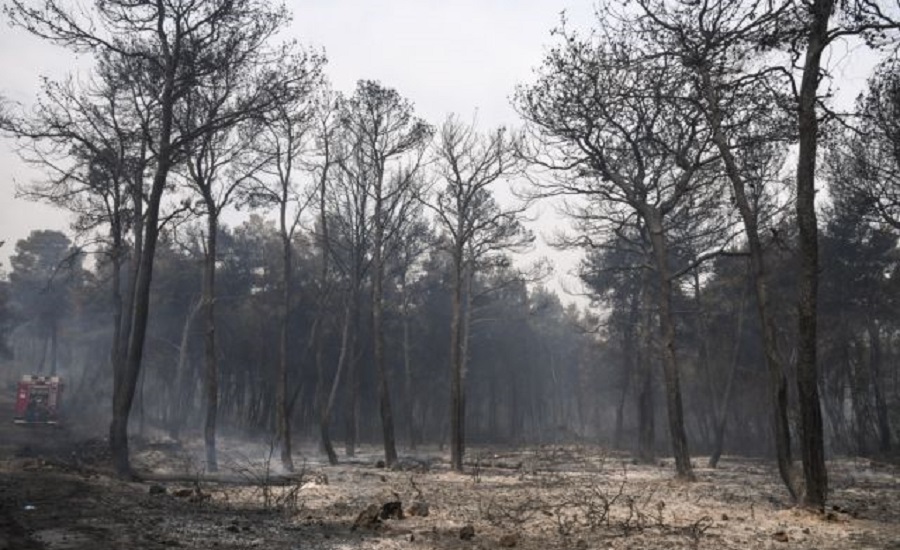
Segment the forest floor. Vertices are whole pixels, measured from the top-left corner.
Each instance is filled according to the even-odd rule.
[[[725,456],[718,469],[706,469],[704,458],[696,458],[698,482],[674,481],[670,459],[659,465],[634,465],[630,459],[592,446],[548,446],[520,450],[472,448],[466,474],[451,473],[445,455],[432,448],[403,459],[397,469],[379,468],[377,448],[364,447],[351,462],[331,467],[310,448],[298,453],[296,473],[286,476],[275,470],[278,462],[266,445],[220,439],[220,474],[205,477],[197,466],[203,451],[199,443],[182,446],[159,439],[134,442],[133,463],[140,472],[153,472],[152,481],[128,482],[113,478],[105,440],[78,435],[64,428],[14,426],[5,420],[0,427],[0,549],[229,549],[262,548],[269,550],[318,549],[625,549],[745,549],[750,548],[803,549],[900,549],[900,467],[869,460],[840,459],[829,462],[832,492],[824,515],[792,507],[771,462]],[[402,502],[403,520],[389,503]]]

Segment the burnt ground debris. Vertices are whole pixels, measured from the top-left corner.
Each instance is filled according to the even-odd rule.
[[[260,547],[274,550],[360,548],[366,549],[547,548],[896,548],[900,550],[900,468],[890,463],[860,459],[837,459],[830,462],[833,491],[824,515],[792,507],[770,461],[726,456],[718,470],[698,468],[698,483],[675,481],[669,464],[635,465],[628,456],[593,446],[548,446],[525,449],[472,449],[466,474],[451,473],[447,458],[435,448],[413,461],[428,468],[377,468],[378,448],[368,448],[352,462],[330,467],[313,449],[302,449],[308,457],[293,475],[280,472],[266,443],[222,439],[223,473],[215,477],[204,475],[196,457],[202,456],[202,442],[179,444],[161,440],[135,440],[133,453],[140,472],[153,472],[152,481],[124,481],[113,477],[105,441],[63,428],[35,430],[10,424],[0,427],[0,549],[96,549],[142,548],[231,549]],[[386,515],[355,529],[355,521],[367,508],[428,503],[428,516]]]

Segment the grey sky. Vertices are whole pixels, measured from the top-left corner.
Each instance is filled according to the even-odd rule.
[[[545,47],[551,43],[550,30],[557,25],[563,9],[574,26],[593,23],[592,0],[289,0],[295,19],[285,37],[296,38],[308,46],[324,48],[329,60],[327,72],[335,88],[349,93],[359,78],[377,79],[414,101],[418,114],[437,125],[452,111],[466,118],[474,116],[485,129],[500,124],[515,125],[519,122],[509,100],[517,84],[529,81],[532,69],[540,63]],[[29,104],[39,88],[41,76],[59,78],[85,63],[64,50],[46,44],[16,28],[9,28],[2,14],[4,20],[0,36],[0,92],[13,101]],[[7,243],[0,251],[0,270],[8,269],[8,258],[16,242],[35,228],[66,228],[67,218],[56,209],[14,198],[14,182],[23,183],[36,176],[12,153],[10,141],[0,142],[0,239]],[[841,102],[847,105],[863,86],[864,80],[874,62],[872,56],[841,43],[831,50],[831,63],[839,77]],[[537,254],[552,254],[564,287],[577,288],[573,278],[564,276],[577,264],[576,256],[555,254],[542,245]],[[549,233],[561,222],[546,206],[533,226],[538,235]],[[559,278],[549,283],[558,288]]]
[[[583,21],[593,16],[590,0],[403,0],[371,1],[359,0],[293,0],[288,2],[295,18],[285,37],[296,38],[308,46],[324,48],[329,60],[327,72],[335,88],[349,93],[358,79],[377,79],[414,101],[418,114],[436,125],[453,111],[467,118],[476,116],[481,127],[518,124],[509,100],[517,84],[528,81],[533,67],[537,66],[563,9],[574,19]],[[30,104],[40,86],[40,77],[59,78],[86,64],[67,51],[48,45],[16,28],[10,28],[3,15],[4,22],[0,38],[0,91],[8,100]],[[66,215],[50,207],[15,198],[15,183],[25,183],[37,176],[12,153],[12,144],[5,139],[0,145],[0,239],[7,242],[0,251],[0,270],[9,268],[8,260],[16,241],[27,236],[31,230],[47,228],[66,229]],[[546,227],[549,211],[540,214]]]

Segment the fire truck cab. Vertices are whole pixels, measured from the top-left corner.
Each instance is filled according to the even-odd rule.
[[[51,376],[24,375],[18,384],[15,411],[14,422],[18,424],[58,424],[59,419],[60,402],[63,386],[60,376]]]

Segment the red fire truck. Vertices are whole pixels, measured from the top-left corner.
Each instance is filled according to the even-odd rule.
[[[18,384],[14,422],[20,424],[58,424],[59,420],[60,402],[63,386],[60,376],[50,376],[24,375]]]

